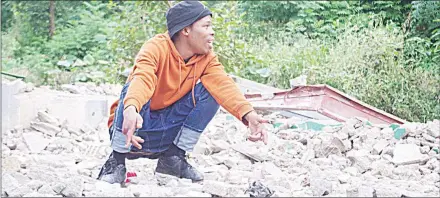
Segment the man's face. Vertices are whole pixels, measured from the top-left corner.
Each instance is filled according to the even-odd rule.
[[[209,14],[208,16],[204,17],[192,24],[193,25],[189,28],[188,41],[188,42],[192,49],[194,53],[199,54],[207,54],[213,47],[214,35],[214,31],[212,25],[212,18]]]

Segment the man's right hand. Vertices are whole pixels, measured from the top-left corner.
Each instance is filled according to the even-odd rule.
[[[136,112],[136,108],[133,106],[129,106],[124,110],[123,114],[124,120],[123,119],[122,133],[127,136],[126,137],[126,145],[127,149],[130,145],[130,143],[134,145],[136,148],[141,149],[142,147],[140,143],[143,143],[144,141],[143,139],[137,136],[133,135],[136,128],[141,128],[142,126],[143,120],[139,113]]]

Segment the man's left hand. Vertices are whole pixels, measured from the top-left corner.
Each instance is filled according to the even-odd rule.
[[[263,144],[267,144],[268,138],[267,132],[265,129],[263,124],[265,123],[269,123],[268,120],[263,119],[263,118],[254,111],[251,111],[251,112],[245,115],[244,118],[247,122],[248,120],[248,125],[250,129],[251,133],[248,137],[249,140],[254,142],[257,141],[261,140],[265,143]]]

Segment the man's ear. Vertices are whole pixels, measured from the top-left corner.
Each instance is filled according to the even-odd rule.
[[[191,30],[192,29],[188,26],[182,29],[182,31],[183,35],[188,36]]]

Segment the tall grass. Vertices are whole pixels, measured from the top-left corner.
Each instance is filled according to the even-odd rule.
[[[440,84],[440,74],[433,69],[425,69],[417,67],[408,68],[404,60],[402,51],[404,37],[393,24],[383,26],[371,27],[361,30],[355,27],[348,27],[338,35],[336,41],[327,40],[311,40],[305,37],[288,35],[282,39],[275,38],[269,39],[258,39],[251,46],[253,55],[257,58],[256,64],[249,66],[243,76],[254,80],[281,88],[289,88],[289,79],[303,74],[307,75],[308,84],[327,84],[336,88],[371,105],[407,120],[425,122],[439,117],[440,109],[440,94],[439,90]]]

